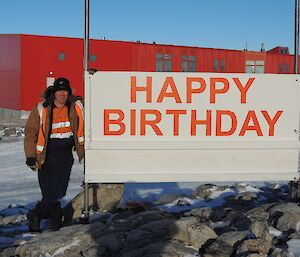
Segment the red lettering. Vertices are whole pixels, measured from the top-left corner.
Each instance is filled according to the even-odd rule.
[[[235,113],[232,112],[227,110],[217,110],[216,113],[216,136],[227,136],[232,135],[235,131],[237,127],[237,118],[235,114]],[[227,131],[222,131],[222,116],[223,116],[226,115],[230,117],[231,119],[231,128]]]
[[[146,91],[146,101],[147,103],[151,103],[152,101],[152,77],[147,77],[146,82],[147,80],[146,85],[147,83],[146,87],[140,87],[136,86],[136,78],[137,77],[133,76],[131,78],[131,101],[132,103],[136,103],[136,92],[139,91]]]
[[[262,113],[269,125],[269,136],[274,136],[274,127],[279,118],[283,112],[284,111],[277,111],[276,114],[273,119],[271,119],[267,111],[261,111]]]
[[[226,93],[229,89],[229,81],[227,79],[223,78],[210,78],[210,103],[215,103],[216,101],[216,94],[222,94]],[[216,83],[223,83],[224,87],[219,89],[216,88]]]
[[[161,103],[165,97],[173,97],[175,99],[176,103],[182,103],[182,102],[180,98],[179,94],[174,81],[172,77],[167,77],[161,90],[159,96],[157,100],[157,103]],[[171,91],[172,92],[167,92],[167,90],[170,85]]]
[[[240,90],[241,94],[241,103],[244,104],[245,104],[247,99],[246,98],[246,94],[253,82],[254,82],[255,78],[250,78],[247,82],[245,86],[242,85],[239,79],[240,78],[233,78],[234,81],[239,90]]]
[[[196,120],[196,110],[192,110],[191,119],[191,134],[192,136],[196,136],[196,126],[199,125],[205,125],[206,127],[206,136],[211,136],[212,131],[211,130],[211,110],[207,110],[206,113],[206,119],[204,120]]]
[[[122,110],[118,109],[105,109],[104,112],[104,135],[121,135],[125,132],[126,128],[125,124],[122,122],[124,118],[124,113]],[[111,124],[115,124],[119,126],[121,128],[118,130],[113,130],[115,131],[110,130],[110,126]],[[116,114],[120,116],[118,118],[113,120],[111,119],[110,118],[110,114]]]
[[[157,135],[161,136],[163,135],[161,131],[157,125],[156,124],[160,122],[162,118],[162,117],[161,113],[157,110],[141,110],[141,115],[140,126],[141,130],[140,135],[146,135],[146,125],[150,125],[156,134]],[[146,117],[147,114],[150,114],[155,115],[155,119],[153,120],[147,120]]]
[[[174,136],[178,136],[179,134],[179,115],[181,114],[185,114],[188,112],[185,110],[166,110],[166,114],[173,114],[174,116],[174,121],[173,125],[174,131]]]
[[[206,87],[206,83],[204,79],[202,78],[197,78],[187,77],[186,82],[186,102],[188,103],[192,103],[192,94],[196,93],[200,93],[204,92],[204,91]],[[198,88],[192,88],[192,86],[193,82],[197,82],[200,83],[200,87]]]
[[[257,117],[255,113],[255,111],[249,111],[244,122],[241,130],[239,136],[244,136],[246,131],[249,130],[255,130],[258,136],[263,136],[259,123]],[[249,124],[252,119],[254,125],[249,125]]]

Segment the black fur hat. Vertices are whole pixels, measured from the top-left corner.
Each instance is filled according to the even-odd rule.
[[[63,90],[68,91],[70,95],[72,93],[71,86],[70,88],[70,83],[68,79],[61,77],[59,78],[58,78],[54,81],[53,86],[53,95],[56,91]]]

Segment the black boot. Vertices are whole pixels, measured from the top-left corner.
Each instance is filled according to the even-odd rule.
[[[48,227],[49,230],[57,230],[61,227],[62,223],[62,211],[61,207],[60,202],[57,202],[54,207],[51,213],[50,214],[50,223]]]
[[[32,210],[31,210],[27,213],[27,217],[29,221],[29,232],[41,232],[40,224],[41,220],[41,217],[39,212],[36,208]]]
[[[62,222],[62,212],[54,212],[50,214],[50,223],[48,229],[54,231],[59,230],[60,226],[61,228]]]

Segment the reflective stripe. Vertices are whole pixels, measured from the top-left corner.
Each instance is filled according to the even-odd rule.
[[[40,126],[42,126],[43,120],[43,103],[45,102],[39,102],[37,106],[38,111],[40,118]]]
[[[54,129],[66,127],[70,127],[71,125],[71,124],[68,120],[67,122],[63,122],[55,123],[52,124],[52,129]]]
[[[73,135],[73,134],[72,132],[69,132],[65,133],[55,133],[50,135],[51,140],[52,138],[56,138],[60,139],[71,138],[69,137]]]
[[[44,146],[38,145],[36,145],[36,147],[37,151],[42,152],[44,148]]]
[[[79,118],[78,129],[77,133],[78,139],[79,144],[82,145],[84,144],[84,109],[82,104],[79,100],[75,102],[75,109]]]
[[[84,119],[84,108],[80,100],[78,100],[74,103],[76,104],[80,107],[83,121]]]

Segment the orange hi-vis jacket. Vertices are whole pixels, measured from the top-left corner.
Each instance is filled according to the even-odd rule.
[[[65,106],[61,108],[54,108],[53,111],[52,128],[50,138],[60,138],[58,139],[68,138],[73,135],[71,124],[69,120],[68,113],[68,108],[69,107]],[[37,105],[40,117],[40,128],[36,147],[37,153],[41,153],[44,149],[45,143],[45,129],[47,110],[42,104],[44,103],[42,102]],[[78,131],[77,130],[78,141],[80,145],[84,145],[84,123],[83,106],[79,100],[75,102],[75,109],[77,114],[79,118]]]
[[[74,136],[75,149],[81,162],[84,156],[84,111],[82,103],[73,95],[68,111],[67,108],[60,109],[65,115],[56,117],[57,112],[59,112],[59,108],[53,108],[53,121],[51,125],[51,105],[44,106],[43,101],[34,107],[27,121],[25,128],[25,132],[24,147],[26,158],[35,157],[37,160],[40,168],[46,160],[46,151],[49,138],[66,138],[72,135]]]

